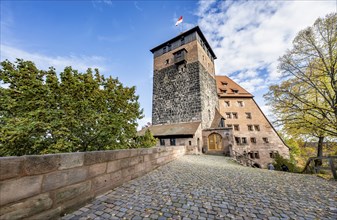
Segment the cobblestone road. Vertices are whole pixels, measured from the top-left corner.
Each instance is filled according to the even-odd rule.
[[[337,183],[326,181],[317,177],[306,175],[294,174],[250,168],[237,165],[228,159],[220,156],[195,156],[191,155],[180,158],[144,176],[129,182],[101,196],[90,204],[62,218],[63,220],[74,219],[185,219],[295,219],[337,219]]]

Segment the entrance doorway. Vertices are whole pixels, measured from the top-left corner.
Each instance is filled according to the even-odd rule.
[[[209,134],[208,140],[209,144],[208,146],[208,150],[213,151],[223,151],[222,144],[222,139],[221,135],[214,133],[210,135]]]

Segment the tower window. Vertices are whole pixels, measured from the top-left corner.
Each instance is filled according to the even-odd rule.
[[[226,113],[226,118],[229,119],[231,119],[231,113],[229,112]]]
[[[253,118],[252,117],[250,112],[246,112],[245,115],[246,113],[246,118],[249,119]]]
[[[185,44],[185,38],[183,36],[181,39],[181,45]]]
[[[175,146],[176,144],[176,139],[174,138],[170,138],[170,144],[171,146]]]
[[[247,125],[248,129],[248,131],[253,131],[253,126],[251,125]]]
[[[225,107],[230,107],[230,101],[225,101]]]
[[[262,138],[264,143],[269,143],[269,141],[267,137],[264,137]]]
[[[239,131],[239,125],[235,124],[234,126],[234,130],[237,131]]]
[[[246,137],[242,137],[242,144],[247,144],[247,140]]]
[[[259,125],[254,125],[255,132],[256,131],[260,131],[260,129]]]
[[[251,137],[250,140],[251,143],[256,144],[256,138],[255,137]]]
[[[240,144],[240,137],[235,137],[235,140],[237,144]]]
[[[166,59],[166,64],[169,64],[169,59]]]
[[[189,146],[193,145],[192,144],[191,140],[190,142],[189,140]]]

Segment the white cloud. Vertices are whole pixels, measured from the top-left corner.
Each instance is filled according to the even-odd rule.
[[[277,59],[285,53],[286,49],[290,49],[292,41],[298,32],[308,26],[311,26],[318,17],[323,17],[327,14],[333,12],[337,3],[334,1],[218,1],[200,1],[196,16],[199,16],[199,25],[209,41],[218,58],[216,61],[216,73],[219,75],[228,75],[244,87],[251,92],[266,88],[269,83],[277,81],[281,76],[277,69]]]
[[[13,62],[18,58],[31,61],[35,63],[38,68],[47,70],[51,65],[58,71],[62,71],[67,66],[72,66],[72,68],[76,69],[82,72],[86,71],[89,68],[98,68],[102,72],[106,71],[106,66],[105,68],[104,62],[106,62],[105,58],[98,56],[82,56],[84,55],[78,56],[74,55],[64,56],[50,56],[43,54],[30,52],[7,45],[1,44],[0,47],[0,61],[7,59]]]

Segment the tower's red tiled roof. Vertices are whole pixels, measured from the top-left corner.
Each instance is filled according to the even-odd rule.
[[[224,97],[222,98],[229,97],[253,97],[253,95],[239,85],[227,76],[216,76],[217,92],[219,97]]]

